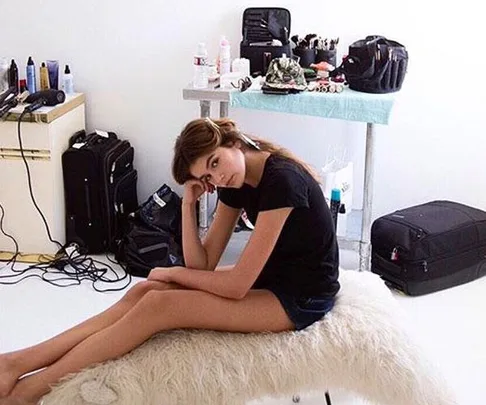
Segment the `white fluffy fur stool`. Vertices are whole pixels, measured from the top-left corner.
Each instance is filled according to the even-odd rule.
[[[116,360],[97,365],[66,378],[44,398],[43,405],[84,405],[88,404],[137,405],[243,405],[248,401],[266,396],[279,397],[312,391],[323,391],[337,388],[350,390],[376,404],[391,405],[454,405],[456,401],[438,372],[425,358],[400,325],[401,315],[397,304],[389,291],[378,277],[370,273],[343,271],[340,278],[342,286],[334,309],[321,321],[300,332],[248,334],[223,333],[207,331],[176,331],[160,333],[132,352]]]

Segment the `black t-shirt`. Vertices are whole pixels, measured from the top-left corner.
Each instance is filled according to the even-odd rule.
[[[339,290],[338,271],[339,253],[331,213],[318,183],[305,169],[293,161],[271,154],[266,161],[261,180],[256,188],[245,183],[241,188],[219,188],[219,198],[224,204],[236,208],[244,208],[251,222],[255,224],[259,212],[286,207],[294,207],[286,221],[272,253],[252,288],[266,288],[274,285],[288,293],[300,297],[318,296],[323,297],[334,297]]]

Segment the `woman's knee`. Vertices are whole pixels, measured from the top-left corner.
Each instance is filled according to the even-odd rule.
[[[143,314],[149,316],[154,315],[155,317],[159,317],[163,309],[165,317],[170,316],[175,311],[177,298],[178,294],[174,294],[169,291],[151,290],[146,293],[137,303],[137,308],[142,311]]]
[[[146,280],[136,284],[132,287],[130,289],[123,298],[129,301],[134,301],[136,302],[146,295],[148,292],[156,290],[157,291],[166,290],[174,287],[168,283],[161,282],[155,281],[150,281]]]

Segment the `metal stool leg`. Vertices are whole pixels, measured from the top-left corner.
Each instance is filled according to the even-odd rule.
[[[332,405],[330,395],[328,391],[325,392],[326,405]],[[300,401],[300,397],[299,395],[295,395],[292,397],[292,401],[295,403],[299,403]]]

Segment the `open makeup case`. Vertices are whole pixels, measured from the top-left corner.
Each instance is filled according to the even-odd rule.
[[[254,75],[258,74],[265,75],[271,60],[285,54],[290,57],[292,52],[289,39],[290,35],[290,28],[291,18],[289,9],[274,7],[257,7],[244,9],[243,17],[242,30],[243,38],[240,44],[240,57],[249,59],[250,63],[250,73]]]

